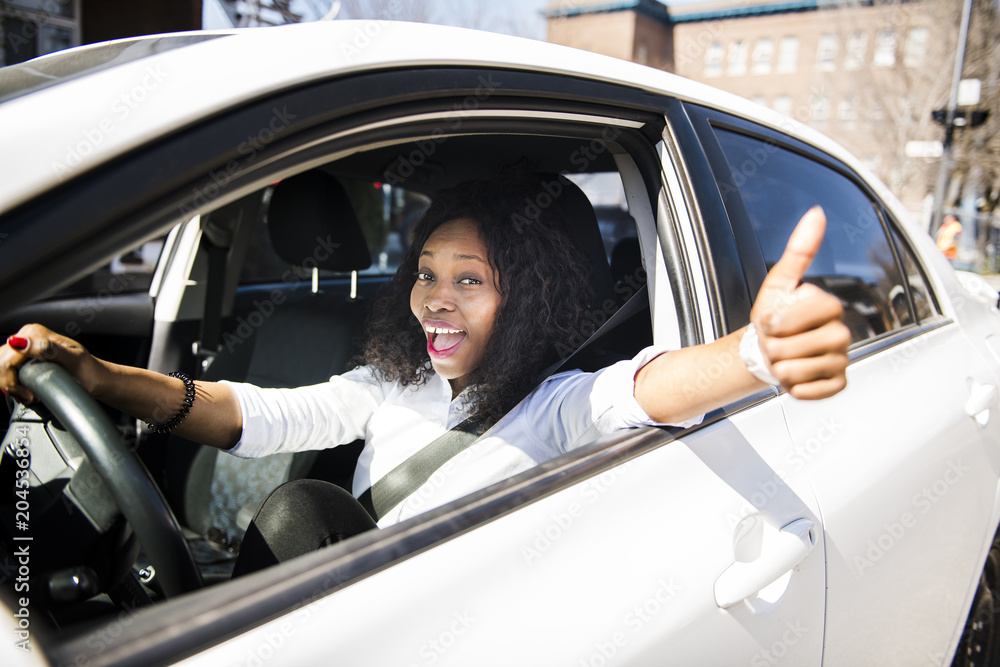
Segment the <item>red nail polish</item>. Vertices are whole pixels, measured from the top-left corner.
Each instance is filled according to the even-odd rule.
[[[14,336],[10,336],[7,340],[7,344],[13,349],[21,351],[27,349],[29,345],[29,341],[22,337]]]

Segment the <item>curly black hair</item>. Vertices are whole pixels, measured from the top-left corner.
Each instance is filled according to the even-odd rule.
[[[497,278],[501,301],[482,362],[469,376],[469,413],[484,429],[495,423],[536,386],[545,367],[559,358],[557,350],[579,335],[594,297],[589,283],[590,264],[569,234],[572,224],[563,208],[566,192],[576,187],[562,176],[531,173],[525,170],[508,168],[489,178],[466,182],[437,193],[421,221],[414,227],[413,238],[393,279],[384,286],[367,324],[367,336],[361,357],[355,363],[371,365],[383,381],[398,381],[405,386],[423,384],[434,371],[429,364],[425,334],[410,308],[410,293],[415,282],[419,255],[430,235],[442,224],[460,218],[473,219],[487,248],[489,262]]]

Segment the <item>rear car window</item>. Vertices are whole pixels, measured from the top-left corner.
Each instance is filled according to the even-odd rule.
[[[807,279],[839,297],[845,308],[845,322],[851,330],[853,342],[857,343],[916,323],[908,283],[904,279],[883,224],[879,209],[863,191],[843,174],[817,161],[779,145],[726,129],[716,128],[715,133],[732,173],[732,182],[738,189],[755,232],[768,269],[779,259],[794,225],[809,208],[817,204],[823,207],[827,218],[827,233],[821,248],[806,274]],[[918,301],[927,302],[926,290]]]

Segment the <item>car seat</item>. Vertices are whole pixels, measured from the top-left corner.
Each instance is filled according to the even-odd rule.
[[[351,343],[367,315],[367,306],[343,293],[322,292],[317,294],[307,289],[284,291],[284,298],[238,346],[224,346],[200,379],[244,381],[266,387],[295,387],[323,382],[334,374],[343,372],[354,353]],[[267,209],[267,227],[272,246],[280,257],[295,266],[309,265],[304,260],[311,258],[318,268],[338,272],[359,271],[371,265],[371,257],[357,217],[345,191],[336,178],[318,169],[280,181],[273,189]],[[178,511],[183,523],[199,534],[230,541],[242,537],[248,517],[240,524],[239,513],[253,510],[275,487],[287,480],[304,476],[314,464],[319,453],[279,454],[258,459],[245,459],[224,455],[215,448],[197,447],[185,475]],[[351,470],[360,447],[354,446],[337,453]]]

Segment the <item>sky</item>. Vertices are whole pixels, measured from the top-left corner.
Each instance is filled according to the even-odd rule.
[[[523,36],[538,39],[545,39],[545,21],[543,13],[550,0],[508,0],[503,3],[498,3],[494,0],[462,0],[461,5],[469,7],[482,6],[484,12],[495,11],[499,7],[503,14],[498,21],[497,29],[504,32],[516,31]],[[230,28],[223,12],[215,0],[205,0],[203,4],[203,20],[205,29]],[[333,0],[293,0],[292,8],[310,20],[315,20],[329,9]],[[668,6],[694,4],[707,0],[669,0],[664,3]],[[407,2],[424,2],[424,0],[403,0]],[[448,22],[448,17],[440,17],[441,22]],[[489,29],[490,26],[475,26]],[[461,17],[456,22],[461,23]]]

